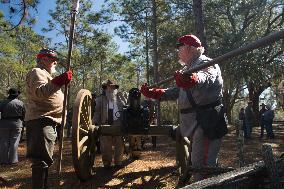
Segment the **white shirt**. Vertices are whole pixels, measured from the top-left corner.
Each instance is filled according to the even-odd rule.
[[[113,109],[113,119],[114,121],[117,120],[120,115],[118,111],[119,111],[118,108],[116,101],[114,101],[108,100],[108,105],[107,109]]]

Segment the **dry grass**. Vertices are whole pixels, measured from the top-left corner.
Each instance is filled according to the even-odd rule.
[[[157,146],[156,150],[152,150],[150,142],[146,144],[146,149],[139,160],[131,161],[125,156],[124,167],[120,169],[113,168],[109,170],[102,169],[102,164],[100,160],[101,156],[96,156],[96,174],[88,181],[83,183],[78,180],[74,171],[72,163],[71,144],[70,140],[64,140],[64,148],[62,170],[60,181],[60,186],[58,183],[58,177],[56,173],[56,163],[50,168],[50,177],[49,179],[51,188],[66,188],[70,189],[75,188],[77,189],[84,188],[88,189],[95,188],[174,188],[177,183],[178,176],[175,171],[175,144],[169,137],[158,137]],[[30,178],[31,174],[30,162],[25,159],[25,143],[21,143],[19,147],[19,162],[18,166],[4,166],[0,167],[0,181],[0,188],[24,188],[31,188]],[[245,159],[246,163],[249,163],[261,160],[261,145],[266,142],[271,144],[273,148],[273,151],[277,156],[284,152],[284,128],[280,126],[275,126],[276,134],[276,139],[273,140],[259,139],[259,128],[254,128],[253,137],[254,138],[245,142]],[[237,147],[234,133],[233,131],[224,138],[219,158],[220,165],[224,167],[228,166],[233,167],[237,167],[238,163],[236,153]],[[58,149],[56,147],[54,159],[57,159]]]

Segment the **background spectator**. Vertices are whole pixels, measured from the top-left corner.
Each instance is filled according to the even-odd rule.
[[[261,106],[263,108],[260,109],[259,116],[261,131],[260,139],[261,138],[262,138],[264,134],[264,130],[265,126],[264,121],[264,114],[267,110],[267,109],[264,103],[262,103]]]
[[[272,110],[270,105],[267,105],[267,110],[268,111],[264,112],[263,117],[264,123],[266,130],[267,134],[267,138],[272,139],[274,139],[274,134],[272,125],[274,117],[274,111]]]
[[[122,93],[118,92],[119,85],[114,84],[111,80],[107,80],[102,83],[103,94],[96,98],[96,103],[93,121],[96,125],[113,125],[111,126],[121,125],[120,115],[119,113],[126,104],[127,100],[122,95]],[[100,148],[102,156],[102,161],[105,168],[110,168],[112,163],[113,155],[112,150],[112,146],[114,146],[114,162],[115,166],[122,166],[123,154],[124,147],[123,144],[123,140],[121,136],[100,136]]]
[[[8,98],[2,102],[0,104],[1,119],[0,120],[0,163],[3,164],[17,164],[18,162],[18,156],[17,149],[18,151],[18,146],[21,136],[21,132],[23,125],[23,121],[25,113],[24,105],[23,102],[18,99],[17,99],[20,93],[21,92],[14,88],[10,88],[8,92]]]
[[[255,115],[254,114],[252,107],[252,101],[250,101],[249,100],[248,105],[245,109],[245,122],[244,137],[248,139],[252,138],[251,137],[252,128],[254,124]]]
[[[239,120],[243,121],[242,122],[242,130],[245,130],[245,115],[244,108],[241,108],[239,114]]]

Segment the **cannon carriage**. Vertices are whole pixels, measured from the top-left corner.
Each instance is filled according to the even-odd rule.
[[[121,116],[123,116],[123,123],[121,126],[103,125],[98,126],[92,123],[91,116],[91,105],[92,97],[91,92],[85,89],[81,89],[78,93],[73,106],[72,131],[72,155],[74,168],[78,178],[83,181],[88,180],[91,176],[95,174],[96,165],[95,164],[96,148],[95,144],[99,136],[107,135],[118,136],[173,136],[173,131],[175,126],[171,125],[163,125],[159,126],[155,125],[150,125],[147,117],[147,110],[142,108],[140,111],[141,119],[136,122],[133,120],[129,120],[129,117],[127,115],[127,106],[123,111]]]

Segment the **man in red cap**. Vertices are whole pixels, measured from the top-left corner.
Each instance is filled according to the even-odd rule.
[[[182,168],[181,173],[185,171],[184,169],[190,162],[193,167],[212,166],[216,166],[217,162],[217,157],[221,143],[221,138],[226,134],[227,130],[226,123],[224,118],[223,107],[221,102],[223,82],[220,69],[218,65],[211,66],[195,73],[185,73],[188,69],[202,64],[211,60],[211,59],[203,55],[204,50],[199,39],[192,34],[183,36],[178,39],[178,51],[179,63],[184,67],[180,70],[175,72],[174,76],[177,87],[166,89],[154,88],[150,89],[145,83],[141,88],[142,94],[147,97],[159,100],[174,100],[178,99],[180,116],[180,125],[176,130],[176,137],[179,144],[177,147],[177,158],[179,166]],[[189,153],[190,156],[186,156],[183,149],[187,149],[182,142],[182,137],[188,137],[191,142],[191,149]],[[195,181],[201,180],[203,176],[195,172],[193,175]]]
[[[56,128],[59,124],[60,126],[63,107],[63,100],[64,96],[61,90],[62,86],[69,83],[72,78],[72,72],[68,71],[54,78],[50,75],[55,72],[55,68],[57,64],[57,53],[51,49],[42,49],[37,55],[37,66],[28,73],[26,77],[26,87],[27,95],[26,114],[25,118],[26,124],[27,146],[27,157],[32,160],[32,188],[35,189],[47,188],[48,169],[53,163],[53,153],[55,141],[57,136],[56,132]]]

